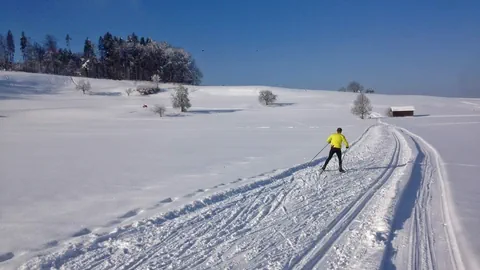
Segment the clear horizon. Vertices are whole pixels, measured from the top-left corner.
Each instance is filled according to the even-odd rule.
[[[83,51],[84,41],[88,36],[96,45],[99,37],[107,32],[124,37],[132,33],[184,48],[193,55],[204,76],[202,85],[265,85],[298,88],[335,90],[355,79],[367,88],[373,87],[378,93],[393,94],[413,94],[451,96],[480,97],[480,3],[473,1],[431,1],[419,3],[410,0],[399,3],[385,3],[381,1],[344,2],[312,1],[236,1],[180,1],[172,2],[137,0],[114,1],[110,0],[87,0],[79,7],[78,1],[46,2],[27,0],[20,2],[9,1],[3,4],[0,19],[1,33],[4,37],[9,29],[13,32],[16,45],[16,59],[20,55],[19,40],[22,31],[34,41],[42,43],[46,34],[54,34],[60,47],[65,47],[65,35],[71,35],[72,51]]]

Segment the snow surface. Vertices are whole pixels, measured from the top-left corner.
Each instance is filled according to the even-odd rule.
[[[479,269],[480,241],[470,235],[479,235],[480,187],[477,176],[480,171],[479,146],[474,142],[480,132],[480,100],[416,96],[368,95],[375,107],[370,119],[360,120],[349,113],[356,94],[338,92],[253,86],[224,87],[216,86],[190,87],[192,107],[186,114],[170,107],[170,93],[174,85],[161,85],[165,92],[150,96],[126,95],[124,91],[135,84],[130,81],[91,80],[93,94],[85,96],[74,87],[79,78],[8,72],[0,72],[0,261],[0,269],[43,269],[51,267],[66,269],[219,269],[426,269]],[[325,139],[339,126],[353,146],[344,154],[346,174],[338,174],[336,158],[329,164],[328,171],[321,174],[319,170],[328,152],[323,150],[313,162],[308,163],[326,144]],[[382,118],[388,108],[404,104],[416,106],[416,117]],[[276,106],[264,107],[257,100],[258,92],[266,88],[280,96]],[[161,118],[150,111],[154,104],[166,104],[168,116]]]

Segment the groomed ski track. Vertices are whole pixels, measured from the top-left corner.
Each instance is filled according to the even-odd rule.
[[[279,172],[247,180],[245,184],[218,192],[194,201],[176,210],[122,227],[104,235],[89,234],[82,237],[82,241],[64,245],[53,252],[36,257],[23,265],[21,269],[137,269],[459,269],[465,269],[452,227],[455,221],[449,202],[444,171],[438,153],[421,138],[408,131],[380,122],[372,126],[349,148],[344,157],[347,174],[337,172],[338,164],[334,158],[325,172],[321,174],[319,169],[325,158],[325,152],[311,164],[304,164]]]

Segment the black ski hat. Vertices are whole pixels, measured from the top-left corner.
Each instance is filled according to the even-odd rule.
[[[337,128],[337,132],[340,133],[342,132],[342,128],[338,127],[340,128]]]

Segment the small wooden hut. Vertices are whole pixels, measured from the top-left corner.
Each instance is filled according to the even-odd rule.
[[[399,117],[410,116],[414,116],[414,114],[415,108],[412,106],[394,106],[390,107],[390,116],[393,117]]]

